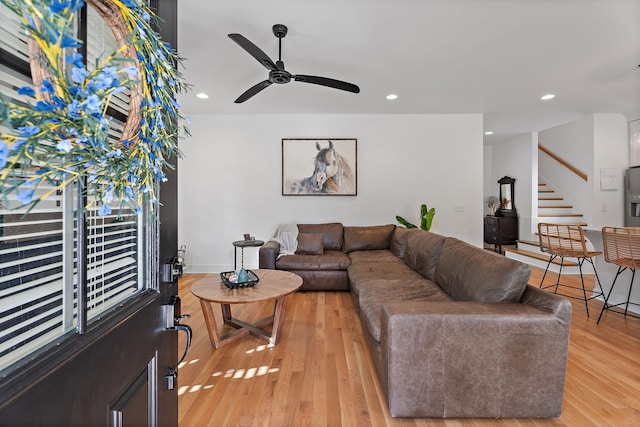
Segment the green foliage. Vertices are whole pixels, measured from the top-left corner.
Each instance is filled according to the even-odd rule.
[[[432,225],[435,214],[436,213],[435,208],[428,209],[426,204],[422,204],[420,212],[420,228],[423,230],[429,231]],[[417,228],[416,225],[409,222],[401,216],[396,216],[396,220],[402,225],[408,228]]]

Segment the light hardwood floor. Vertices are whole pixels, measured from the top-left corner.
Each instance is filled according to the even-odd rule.
[[[183,322],[192,325],[194,332],[192,348],[179,370],[179,427],[222,426],[554,426],[640,426],[640,320],[606,312],[600,324],[595,325],[601,306],[597,301],[590,301],[591,318],[587,319],[583,301],[573,301],[573,314],[568,368],[563,413],[560,419],[416,419],[394,418],[390,416],[362,335],[361,324],[347,292],[310,292],[293,294],[288,302],[281,342],[273,347],[253,337],[247,337],[229,346],[214,351],[210,343],[199,302],[189,291],[191,284],[201,276],[187,273],[180,281],[179,292],[182,299],[182,312],[191,314],[192,318]],[[273,305],[251,304],[232,308],[234,315],[251,321],[268,315]],[[541,271],[535,269],[529,282],[537,286],[542,276]],[[184,340],[181,336],[180,349],[184,348]]]

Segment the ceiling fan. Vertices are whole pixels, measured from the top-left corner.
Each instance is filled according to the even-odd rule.
[[[234,103],[241,103],[249,99],[272,84],[284,84],[288,83],[292,80],[302,82],[325,86],[354,93],[359,93],[360,89],[357,85],[329,78],[307,75],[295,75],[285,70],[284,63],[281,58],[282,44],[282,39],[286,36],[288,29],[284,24],[275,24],[272,28],[274,34],[279,40],[279,51],[278,60],[274,63],[269,56],[253,43],[240,34],[234,33],[228,35],[229,37],[270,71],[267,79],[251,87],[236,99]]]

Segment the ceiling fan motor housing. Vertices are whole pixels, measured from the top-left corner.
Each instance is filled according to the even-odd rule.
[[[282,84],[288,83],[291,79],[292,75],[288,72],[284,70],[274,70],[269,72],[269,80],[271,83]]]

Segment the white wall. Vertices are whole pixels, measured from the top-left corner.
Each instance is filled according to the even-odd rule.
[[[499,189],[498,180],[505,176],[516,179],[515,186],[515,205],[518,215],[520,239],[530,240],[532,235],[532,220],[531,215],[537,207],[537,133],[521,135],[505,141],[492,144],[490,150],[485,150],[491,152],[490,159],[491,168],[486,175],[489,182],[485,183],[485,198],[492,195],[498,197]]]
[[[413,222],[418,220],[420,203],[426,203],[437,210],[432,231],[440,234],[457,237],[477,246],[482,246],[483,184],[483,118],[481,114],[446,115],[195,115],[189,127],[193,136],[180,144],[185,158],[179,161],[179,244],[187,246],[187,272],[210,272],[228,270],[234,266],[232,241],[242,239],[243,233],[250,233],[258,239],[269,240],[278,224],[287,223],[339,221],[346,225],[369,225],[395,223],[395,215],[401,215]],[[281,196],[281,138],[352,137],[358,139],[358,195],[354,197],[344,196]],[[245,252],[245,266],[257,267],[257,250],[249,247]],[[454,212],[454,205],[462,205],[464,212]]]
[[[593,201],[589,215],[589,228],[600,229],[604,226],[624,226],[624,172],[629,164],[629,144],[626,118],[620,114],[594,114],[594,129],[594,179],[592,183]],[[603,168],[615,170],[617,178],[617,188],[613,190],[602,190],[600,184],[600,170]]]

